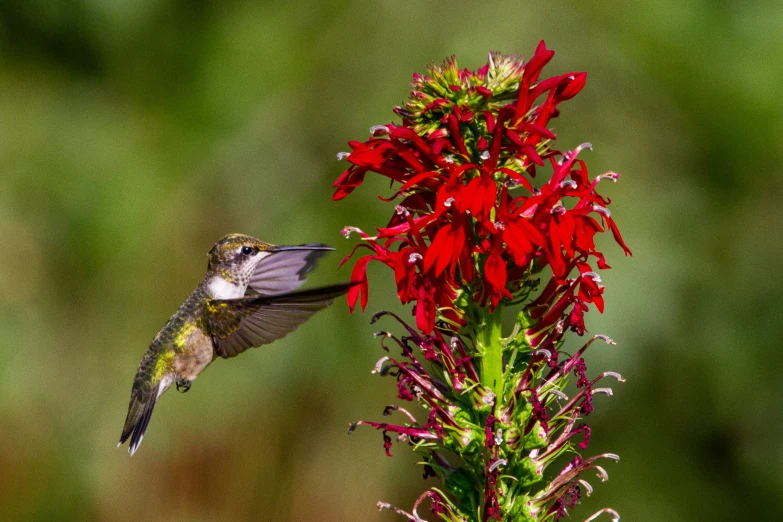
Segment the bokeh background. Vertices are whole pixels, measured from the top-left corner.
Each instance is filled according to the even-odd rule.
[[[777,1],[537,2],[320,1],[31,0],[0,3],[0,520],[272,520],[276,521],[399,520],[374,508],[380,499],[408,508],[425,485],[415,459],[404,446],[395,446],[392,460],[383,454],[380,434],[368,429],[346,436],[349,421],[377,417],[394,396],[394,383],[369,374],[380,353],[366,315],[350,315],[342,301],[282,341],[211,367],[185,396],[170,392],[159,403],[144,443],[134,458],[116,447],[136,366],[153,335],[201,279],[212,242],[228,232],[245,232],[275,243],[328,242],[339,248],[312,277],[321,284],[349,277],[335,266],[352,244],[338,234],[347,223],[369,229],[385,221],[390,208],[374,197],[388,190],[373,181],[343,202],[331,203],[331,184],[343,166],[334,159],[350,139],[365,139],[370,126],[393,120],[392,108],[406,97],[411,73],[454,53],[463,66],[480,67],[490,48],[530,56],[540,38],[558,52],[547,73],[588,70],[588,86],[553,123],[562,149],[590,140],[596,149],[583,154],[593,175],[610,169],[624,174],[618,184],[605,187],[634,258],[607,242],[606,313],[589,319],[591,331],[616,338],[618,347],[596,347],[587,359],[590,370],[616,369],[628,379],[611,398],[597,398],[591,451],[617,451],[623,459],[572,518],[580,521],[599,507],[612,506],[631,521],[770,520],[783,516],[783,433],[781,361],[783,298],[781,220],[783,128],[783,11]],[[396,308],[390,274],[376,267],[369,309]]]

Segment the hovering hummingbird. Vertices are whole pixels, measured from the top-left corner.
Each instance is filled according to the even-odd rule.
[[[118,447],[130,437],[129,452],[133,456],[142,441],[157,399],[174,383],[178,391],[187,392],[196,378],[216,357],[231,358],[250,348],[267,344],[288,334],[315,313],[331,304],[334,298],[346,293],[353,284],[345,283],[295,292],[303,283],[307,275],[326,252],[334,249],[322,244],[311,244],[296,246],[276,246],[245,235],[231,234],[218,241],[210,251],[207,273],[199,285],[155,337],[141,361],[133,383],[128,412]]]

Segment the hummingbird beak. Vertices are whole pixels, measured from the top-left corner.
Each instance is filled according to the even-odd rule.
[[[293,245],[289,246],[283,245],[273,247],[270,252],[297,251],[332,251],[336,249],[323,244],[306,244],[304,245]]]

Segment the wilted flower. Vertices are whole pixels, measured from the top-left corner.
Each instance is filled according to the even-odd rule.
[[[445,491],[433,488],[420,497],[411,513],[392,508],[418,522],[417,505],[428,498],[434,514],[444,520],[544,520],[561,517],[593,489],[580,475],[593,468],[603,480],[607,472],[595,461],[613,454],[582,459],[576,451],[589,445],[590,427],[576,421],[592,411],[594,394],[611,394],[611,388],[595,386],[605,377],[623,378],[608,371],[589,381],[583,354],[596,338],[615,344],[605,336],[595,336],[573,355],[561,354],[565,333],[585,334],[584,314],[591,305],[603,313],[603,287],[597,270],[610,268],[594,244],[594,234],[609,230],[626,254],[630,254],[608,209],[609,201],[596,191],[600,179],[618,179],[614,172],[590,178],[580,154],[592,145],[584,144],[564,153],[552,147],[555,136],[546,125],[559,114],[558,105],[576,95],[585,84],[586,73],[571,73],[540,80],[541,71],[554,54],[541,43],[530,61],[491,52],[488,63],[476,71],[459,69],[453,58],[413,78],[410,100],[395,110],[403,122],[373,127],[368,141],[349,143],[352,152],[340,154],[351,164],[335,182],[335,201],[344,198],[359,186],[369,172],[390,178],[393,193],[380,199],[396,203],[391,219],[372,236],[349,226],[344,233],[357,232],[362,240],[345,262],[361,249],[369,252],[353,265],[352,280],[360,283],[348,293],[349,306],[367,307],[369,289],[366,271],[369,261],[378,261],[393,269],[399,300],[414,305],[415,328],[394,314],[382,312],[399,322],[406,335],[381,334],[382,347],[402,352],[399,360],[390,355],[380,360],[373,373],[396,377],[399,400],[418,402],[429,413],[420,421],[402,407],[388,407],[383,414],[401,413],[404,423],[357,422],[381,430],[388,455],[394,439],[409,444],[426,458],[425,475],[441,478]],[[513,334],[502,337],[500,318],[503,307],[522,305]],[[576,452],[567,465],[547,482],[545,468]],[[569,399],[563,391],[573,372],[578,390]]]

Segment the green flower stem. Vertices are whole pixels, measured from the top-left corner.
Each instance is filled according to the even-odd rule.
[[[491,314],[487,309],[481,329],[477,333],[477,339],[479,352],[482,356],[480,362],[481,384],[494,392],[497,398],[502,395],[503,377],[503,339],[501,333],[502,319],[502,307],[498,306]]]

